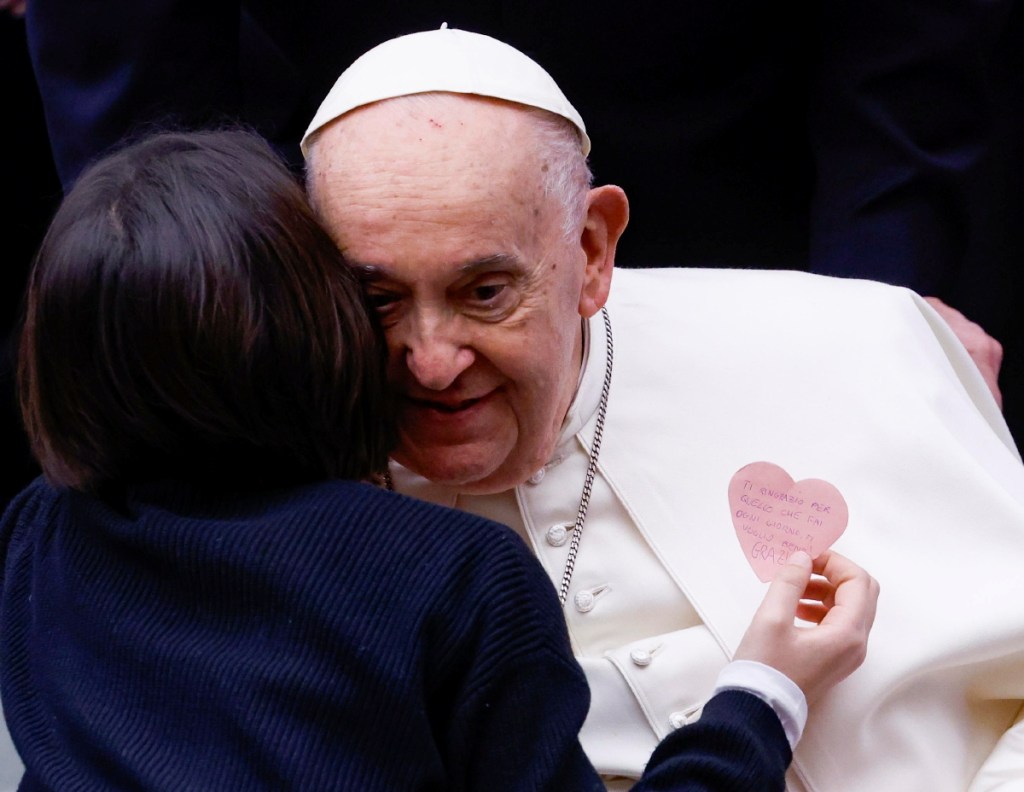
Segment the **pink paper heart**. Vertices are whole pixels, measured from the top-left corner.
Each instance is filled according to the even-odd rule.
[[[791,552],[804,549],[813,559],[831,546],[845,531],[848,520],[848,507],[841,493],[830,483],[820,479],[804,479],[796,483],[782,467],[763,461],[743,466],[730,480],[728,495],[733,524],[744,554],[759,579],[766,582],[772,579],[778,566],[785,564]]]

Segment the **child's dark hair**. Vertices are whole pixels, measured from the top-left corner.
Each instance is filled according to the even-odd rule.
[[[164,475],[250,486],[324,477],[364,478],[383,469],[393,436],[382,338],[366,307],[358,282],[313,214],[298,181],[264,140],[244,130],[157,133],[105,157],[83,173],[60,207],[38,252],[27,290],[18,369],[21,408],[33,450],[47,479],[82,491]]]

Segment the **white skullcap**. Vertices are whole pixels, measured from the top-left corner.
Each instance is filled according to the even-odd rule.
[[[582,119],[548,73],[534,61],[516,49],[489,36],[445,27],[440,29],[405,35],[386,41],[363,54],[342,73],[322,103],[305,133],[300,145],[303,154],[308,156],[307,145],[311,136],[331,121],[356,108],[389,98],[429,92],[465,93],[504,100],[542,109],[564,117],[574,124],[581,134],[583,155],[589,154],[590,142]]]

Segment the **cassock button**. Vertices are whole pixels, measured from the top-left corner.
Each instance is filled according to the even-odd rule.
[[[541,468],[532,475],[527,479],[528,483],[535,485],[539,484],[543,480],[545,476],[546,472],[545,468]]]
[[[596,599],[594,594],[590,591],[579,591],[574,597],[574,603],[576,610],[582,613],[586,613],[590,611],[594,608]]]
[[[651,664],[653,657],[652,653],[645,649],[635,649],[630,652],[630,658],[635,665],[639,667],[645,667]]]
[[[555,524],[548,528],[546,535],[546,540],[549,545],[555,547],[559,547],[565,544],[569,535],[569,526],[562,524]]]
[[[703,704],[698,703],[692,706],[687,709],[673,712],[669,716],[669,722],[673,730],[694,722],[698,720],[703,709]]]

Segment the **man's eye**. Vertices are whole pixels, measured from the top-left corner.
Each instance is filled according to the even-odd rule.
[[[473,288],[473,298],[481,302],[490,302],[497,298],[505,289],[506,285],[502,283],[496,283],[492,284],[480,285]]]
[[[371,306],[378,311],[385,311],[394,304],[398,300],[398,296],[389,292],[373,292],[371,291],[367,293],[367,298]]]

